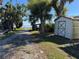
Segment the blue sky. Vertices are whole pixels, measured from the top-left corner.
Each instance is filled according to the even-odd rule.
[[[78,16],[79,14],[79,0],[73,0],[75,1],[70,4],[65,5],[67,6],[68,10],[66,15],[69,16]],[[20,4],[21,4],[25,3],[26,5],[27,1],[28,0],[17,0]],[[9,1],[11,0],[3,0],[3,4],[4,4]],[[16,4],[16,0],[13,0],[12,1],[14,5]],[[53,13],[53,11],[50,12]]]
[[[69,4],[69,3],[66,4],[67,10],[68,8],[66,15],[67,16],[79,16],[79,0],[74,0],[73,2]],[[53,9],[51,12],[52,13],[54,13]]]
[[[17,0],[20,4],[27,3],[27,0]],[[3,0],[3,4],[4,4],[7,2],[11,0]],[[16,4],[16,0],[12,0],[12,3],[15,5]]]
[[[79,16],[79,0],[74,0],[74,2],[72,2],[72,3],[67,5],[68,9],[67,16]]]
[[[67,3],[66,5],[68,9],[67,14],[66,12],[66,16],[79,16],[79,0],[73,0],[75,1],[70,4]],[[20,4],[27,4],[27,0],[17,0]],[[30,25],[28,21],[25,21],[24,24],[24,26],[29,25]],[[3,1],[3,5],[7,2],[11,0],[4,0]],[[12,2],[15,6],[16,3],[16,0],[13,0],[12,1]],[[53,9],[50,13],[52,13],[50,14],[54,13]]]

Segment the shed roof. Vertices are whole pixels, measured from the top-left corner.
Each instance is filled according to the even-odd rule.
[[[72,20],[75,20],[69,17],[61,16],[60,16],[58,17],[53,21],[55,21],[62,17]]]
[[[79,18],[79,16],[73,16],[73,18]]]

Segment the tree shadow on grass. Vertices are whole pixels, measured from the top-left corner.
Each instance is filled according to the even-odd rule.
[[[60,45],[64,44],[71,43],[71,40],[60,36],[54,35],[52,36],[47,36],[41,37],[43,36],[38,37],[42,40],[38,40],[34,42],[36,43],[43,42],[52,42]]]
[[[43,38],[41,35],[36,37],[41,39],[33,42],[35,43],[46,42],[48,42],[55,43],[59,45],[68,44],[72,44],[76,42],[73,42],[73,39],[72,41],[69,39],[59,36],[56,35],[50,36],[45,35]],[[66,52],[67,54],[68,52],[68,57],[72,58],[70,57],[72,56],[78,59],[79,59],[79,43],[78,45],[68,46],[64,47],[60,47],[58,48]]]
[[[31,42],[33,38],[31,35],[27,34],[18,34],[15,36],[16,37],[12,39],[13,40],[8,40],[8,42],[3,44],[0,44],[0,46],[3,46],[3,48],[0,47],[0,53],[3,55],[1,56],[0,54],[0,57],[1,59],[8,54],[9,53],[15,50],[16,49],[21,47],[21,46],[25,47],[27,45],[33,43]],[[11,39],[11,36],[10,38]],[[12,46],[9,46],[10,45]],[[10,47],[7,47],[8,46]],[[2,58],[1,58],[1,57],[2,57]]]
[[[2,45],[10,45],[8,44],[14,45],[10,47],[5,49],[7,51],[8,51],[12,48],[16,48],[22,46],[29,45],[27,44],[35,43],[46,42],[50,42],[58,44],[65,44],[70,43],[70,40],[66,38],[54,35],[52,36],[45,35],[43,36],[39,34],[33,35],[35,36],[28,34],[19,34],[15,37],[17,38],[14,38],[14,39],[10,41],[5,44]],[[4,53],[4,55],[5,55],[5,54]]]
[[[20,33],[25,32],[29,32],[31,30],[15,30],[15,31]]]
[[[77,45],[70,46],[64,47],[60,47],[60,49],[61,49],[67,53],[71,56],[76,57],[74,58],[79,59],[79,44]]]
[[[12,44],[18,47],[19,46],[23,46],[31,43],[32,38],[33,39],[30,35],[25,34],[21,34],[19,35],[15,38],[15,39],[10,42],[8,42],[8,44]]]

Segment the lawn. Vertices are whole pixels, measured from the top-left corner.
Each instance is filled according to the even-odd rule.
[[[16,33],[15,31],[10,31],[12,32],[9,32],[0,36],[0,40],[2,40]]]
[[[40,48],[44,51],[48,58],[49,59],[68,59],[69,58],[67,53],[66,53],[58,48],[56,44],[49,42],[42,42],[40,43],[39,44]],[[72,59],[76,59],[74,58],[72,57]]]
[[[60,48],[61,47],[66,45],[63,44],[69,43],[69,40],[65,38],[61,37],[57,36],[59,37],[56,36],[52,36],[54,37],[44,37],[39,39],[42,39],[34,42],[37,43],[39,45],[40,49],[42,49],[46,55],[47,55],[48,59],[77,59],[75,57],[71,56],[70,55],[70,54],[65,52],[65,51]],[[35,35],[34,33],[32,35],[34,36],[39,36],[37,34]]]
[[[16,30],[32,30],[32,28],[16,28]]]
[[[62,47],[60,48],[69,54],[77,58],[78,59],[79,59],[79,44],[75,45],[64,47]]]
[[[61,44],[68,43],[67,41],[63,41],[64,38],[60,38],[60,39],[56,36],[55,37],[44,37],[44,38],[41,38],[39,37],[39,32],[38,31],[29,32],[30,34],[29,35],[33,36],[34,38],[32,38],[34,40],[35,37],[41,39],[37,41],[33,41],[33,43],[37,44],[40,49],[43,50],[45,54],[47,55],[48,59],[76,59],[76,58],[74,58],[74,57],[69,55],[69,53],[66,53],[64,50],[61,49],[60,47],[61,47],[60,45],[62,45],[59,43],[64,42]],[[21,42],[23,42],[23,45],[25,45],[26,43],[24,44],[25,40],[27,40],[27,38],[24,39],[24,38],[23,39],[22,38],[21,39],[19,38],[11,42],[12,44],[20,44],[19,48],[22,44]],[[16,31],[15,32],[9,32],[9,33],[5,34],[5,36],[2,37],[1,38],[0,40],[5,38],[11,36],[11,35],[15,34]],[[33,35],[33,34],[35,34]],[[29,37],[31,37],[29,36]],[[61,39],[63,39],[61,40]],[[38,37],[37,36],[38,36]],[[32,41],[31,42],[32,42]]]
[[[16,33],[18,33],[18,31],[22,30],[20,31],[25,30],[31,30],[31,28],[16,28],[16,30],[15,31],[11,31],[5,34],[1,35],[0,36],[0,40],[2,40]]]

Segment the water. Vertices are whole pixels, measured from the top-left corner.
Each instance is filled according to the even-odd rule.
[[[25,21],[23,21],[23,25],[22,28],[31,28],[32,27],[30,23],[31,22]]]
[[[32,28],[32,26],[26,25],[25,27],[23,24],[22,28]]]

